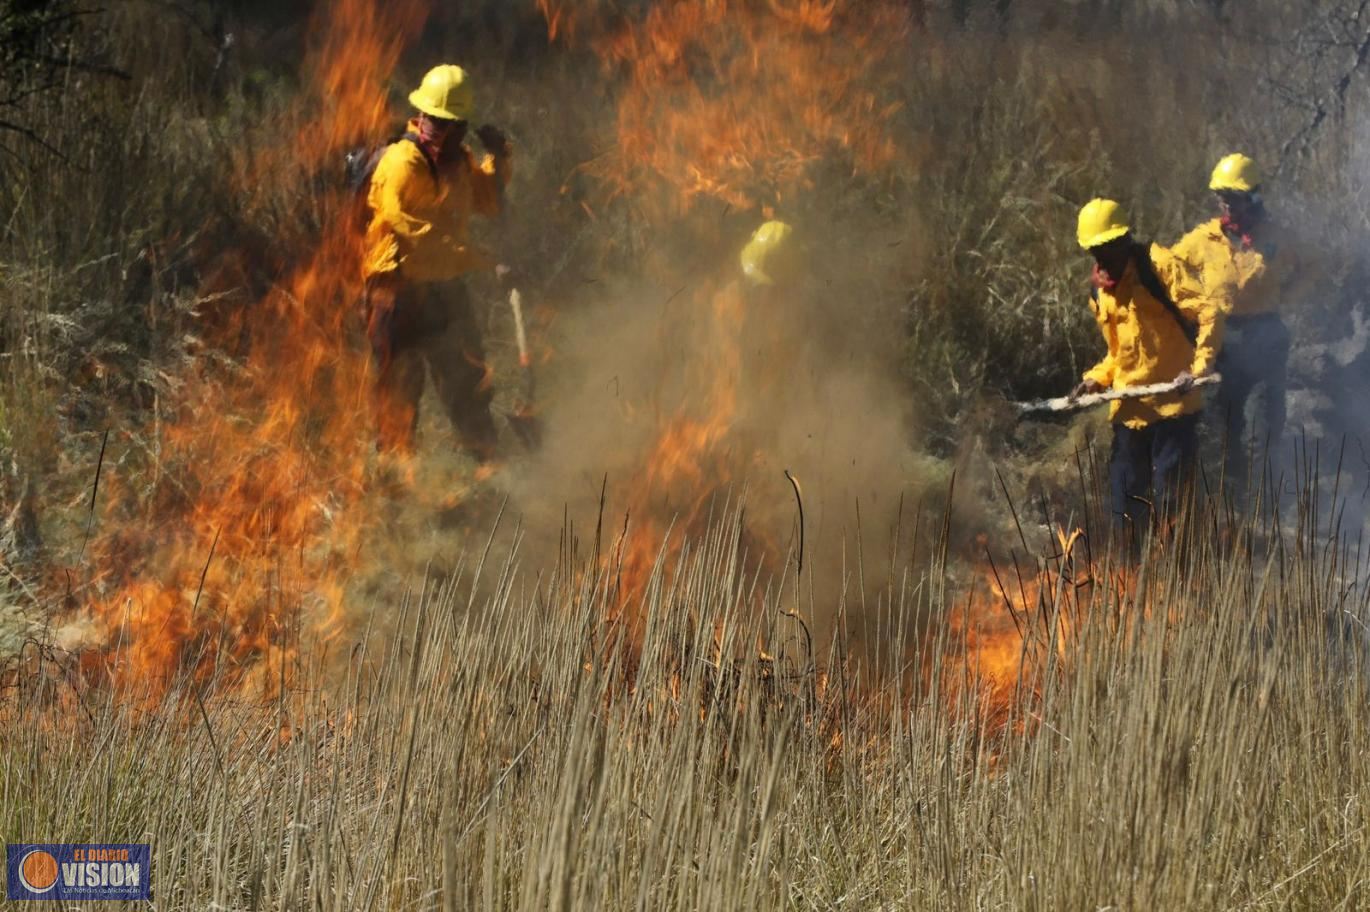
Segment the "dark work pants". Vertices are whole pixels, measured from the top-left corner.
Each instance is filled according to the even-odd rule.
[[[1253,446],[1246,423],[1247,402],[1256,392],[1260,399],[1259,421],[1260,435],[1254,442],[1255,462],[1262,463],[1268,447],[1278,452],[1286,420],[1287,365],[1290,347],[1290,333],[1279,315],[1271,314],[1252,317],[1231,317],[1227,323],[1227,335],[1217,366],[1223,378],[1216,400],[1218,415],[1223,423],[1225,455],[1225,475],[1234,490],[1244,489]]]
[[[1130,428],[1123,424],[1114,424],[1109,473],[1113,514],[1120,531],[1132,531],[1134,543],[1139,543],[1152,520],[1173,516],[1192,473],[1197,446],[1198,414],[1192,414],[1158,421],[1139,429]]]
[[[482,464],[494,457],[496,431],[490,409],[492,388],[480,331],[465,286],[458,281],[442,283],[407,283],[388,277],[370,281],[367,288],[367,331],[377,372],[373,403],[378,426],[378,450],[408,452],[414,448],[421,398],[427,376],[432,379],[437,397],[466,449]]]

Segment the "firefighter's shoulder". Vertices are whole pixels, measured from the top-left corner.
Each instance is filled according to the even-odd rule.
[[[415,173],[428,174],[429,167],[423,153],[414,142],[402,140],[390,144],[385,150],[377,164],[373,179],[382,181],[405,178]]]

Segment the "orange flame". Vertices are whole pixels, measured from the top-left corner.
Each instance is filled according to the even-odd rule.
[[[839,159],[854,173],[879,171],[896,162],[897,149],[886,124],[899,105],[893,100],[901,40],[909,28],[907,12],[884,0],[687,0],[654,4],[640,17],[607,18],[591,3],[573,17],[559,0],[539,0],[553,38],[570,28],[596,29],[594,43],[607,72],[623,79],[617,114],[617,143],[584,169],[602,181],[611,194],[644,206],[660,198],[661,191],[681,211],[706,196],[743,210],[788,200],[813,186],[813,170],[822,163]]]
[[[183,673],[201,680],[217,670],[237,680],[254,673],[267,680],[283,674],[304,632],[326,637],[337,632],[345,564],[365,526],[355,510],[372,435],[366,397],[368,365],[361,346],[348,344],[348,313],[359,293],[353,234],[345,218],[334,217],[312,254],[265,299],[240,315],[236,331],[248,344],[247,360],[227,376],[208,367],[186,379],[161,445],[152,500],[127,487],[117,495],[122,528],[96,542],[102,596],[91,606],[95,649],[85,656],[87,670],[159,691]],[[334,167],[345,147],[360,137],[381,137],[390,118],[385,87],[401,51],[424,21],[423,7],[413,0],[335,0],[317,23],[307,93],[289,122],[301,125],[298,137],[274,143],[243,171],[278,180],[283,161],[310,176]],[[335,216],[349,204],[342,190],[325,204]]]
[[[704,353],[695,370],[690,371],[696,396],[666,420],[642,468],[630,484],[631,500],[628,516],[637,523],[615,558],[622,602],[640,596],[655,564],[670,565],[684,536],[699,533],[711,500],[726,493],[734,478],[726,447],[737,410],[737,384],[740,371],[744,297],[735,281],[712,294],[712,300],[695,325],[694,349]],[[667,541],[667,521],[676,521],[675,534]],[[686,299],[682,305],[691,307],[697,302]]]
[[[1023,626],[1025,617],[1035,609],[1040,590],[1036,578],[1026,580],[1020,597],[1011,596],[1001,587],[995,574],[987,568],[978,575],[984,586],[974,586],[968,605],[952,613],[948,619],[951,638],[946,671],[954,693],[973,696],[975,704],[972,708],[981,719],[1003,720],[1015,707],[1015,699],[1033,690],[1032,645]]]
[[[1039,695],[1048,655],[1067,659],[1074,632],[1080,621],[1081,601],[1075,594],[1093,583],[1092,568],[1074,553],[1083,537],[1082,529],[1055,531],[1060,551],[1031,574],[1022,574],[1015,568],[1006,580],[991,562],[977,568],[969,602],[948,617],[950,640],[944,671],[954,693],[973,696],[977,716],[994,724],[1002,724],[1018,711],[1031,709],[1031,701]],[[1021,714],[1015,723],[1020,730],[1024,725]]]

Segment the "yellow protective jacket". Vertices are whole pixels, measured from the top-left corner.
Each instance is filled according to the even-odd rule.
[[[1193,269],[1199,270],[1210,293],[1229,316],[1243,318],[1275,313],[1282,303],[1299,294],[1298,286],[1303,272],[1295,245],[1270,220],[1263,220],[1252,233],[1250,246],[1225,234],[1219,219],[1213,219],[1194,228],[1172,247],[1171,251]]]
[[[1223,315],[1219,306],[1205,293],[1201,277],[1159,244],[1149,248],[1155,273],[1180,312],[1198,332],[1193,345],[1169,309],[1143,286],[1136,262],[1131,263],[1114,290],[1099,289],[1090,299],[1090,305],[1107,345],[1107,355],[1083,376],[1107,388],[1118,389],[1167,382],[1187,370],[1197,377],[1213,371],[1223,331]],[[1199,390],[1183,395],[1172,394],[1112,402],[1111,420],[1139,429],[1159,420],[1197,412],[1203,404]]]
[[[435,176],[425,156],[414,142],[397,141],[384,152],[371,178],[366,201],[372,214],[366,233],[363,262],[363,279],[397,271],[405,281],[433,282],[451,279],[473,270],[492,267],[491,258],[470,246],[467,223],[474,212],[493,217],[501,211],[503,190],[512,172],[508,157],[487,157],[480,163],[465,145],[444,158]],[[409,131],[417,131],[417,124],[411,121]]]

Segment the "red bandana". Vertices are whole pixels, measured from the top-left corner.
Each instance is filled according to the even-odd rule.
[[[1240,240],[1243,249],[1250,249],[1253,245],[1253,240],[1251,234],[1234,220],[1230,215],[1222,215],[1220,219],[1220,225],[1225,235],[1234,240]]]
[[[1114,278],[1096,262],[1093,269],[1092,278],[1092,282],[1095,287],[1111,293],[1116,289],[1121,279]]]
[[[431,120],[427,118],[417,118],[411,122],[412,132],[417,136],[424,150],[430,161],[436,161],[440,159],[443,143],[446,134],[438,135]]]

